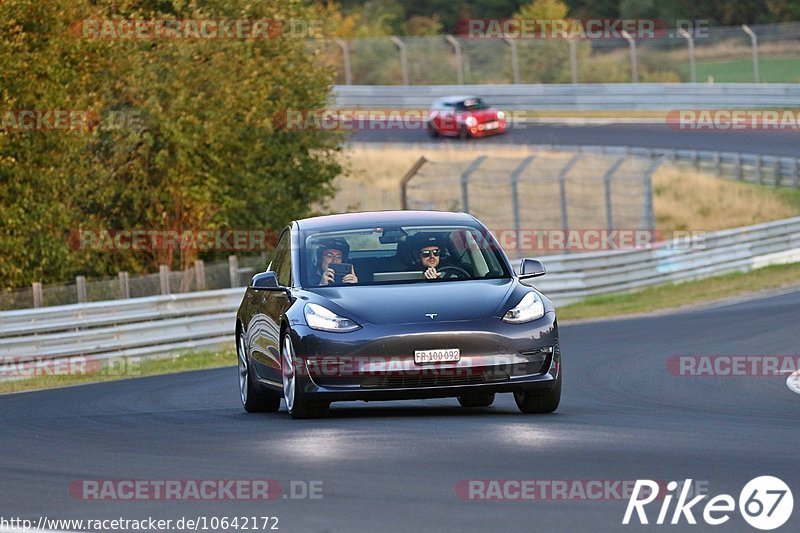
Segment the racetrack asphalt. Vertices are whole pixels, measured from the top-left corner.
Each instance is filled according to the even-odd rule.
[[[737,131],[715,130],[675,130],[665,124],[653,123],[621,123],[580,125],[533,122],[519,125],[517,129],[509,130],[501,135],[465,141],[452,138],[441,138],[431,139],[422,129],[366,129],[352,133],[350,140],[356,142],[435,143],[451,143],[459,145],[470,142],[477,149],[484,144],[560,144],[626,146],[679,149],[689,149],[753,153],[765,155],[796,156],[800,153],[800,132],[788,130],[743,130]]]
[[[800,396],[787,388],[784,377],[679,377],[667,372],[666,361],[672,355],[798,354],[800,295],[799,291],[717,307],[650,317],[565,325],[560,328],[565,376],[562,404],[553,415],[521,415],[509,394],[499,395],[492,408],[464,409],[453,399],[395,402],[333,404],[329,419],[292,421],[284,409],[274,414],[246,414],[240,406],[235,367],[0,396],[0,503],[3,517],[97,519],[104,518],[278,516],[280,531],[619,531],[644,527],[620,525],[628,500],[464,501],[454,489],[461,480],[698,480],[712,496],[727,493],[736,499],[747,480],[770,474],[788,483],[800,505],[800,461],[798,455]],[[286,494],[291,481],[322,481],[322,498],[261,501],[83,501],[69,494],[70,483],[83,480],[192,480],[277,479]],[[693,512],[700,525],[656,526],[655,530],[708,531],[701,514],[707,498]],[[754,531],[735,510],[721,531]],[[781,530],[798,531],[799,510]],[[651,523],[657,516],[660,502],[647,507]]]

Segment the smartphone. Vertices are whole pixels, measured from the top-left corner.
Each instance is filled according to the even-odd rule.
[[[353,265],[348,263],[331,263],[328,267],[334,271],[334,283],[339,284],[343,283],[343,277],[348,274],[352,272]]]

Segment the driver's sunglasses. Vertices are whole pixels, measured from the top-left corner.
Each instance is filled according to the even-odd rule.
[[[440,253],[440,249],[436,249],[434,250],[424,250],[420,252],[420,255],[424,258],[428,258],[432,256],[435,257],[439,257]]]

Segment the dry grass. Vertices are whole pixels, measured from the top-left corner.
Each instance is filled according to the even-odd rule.
[[[800,191],[779,190],[769,187],[734,182],[686,169],[664,165],[655,173],[653,183],[656,227],[666,234],[678,230],[710,231],[747,225],[800,215]],[[329,207],[330,212],[400,209],[400,179],[421,155],[436,162],[465,161],[474,159],[480,152],[460,149],[442,149],[426,150],[419,147],[381,149],[358,147],[343,154],[343,162],[349,171],[337,180],[338,194]],[[487,145],[488,155],[499,157],[524,157],[529,153],[526,147]]]

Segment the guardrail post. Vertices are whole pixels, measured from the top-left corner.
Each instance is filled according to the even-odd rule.
[[[798,162],[797,158],[792,158],[792,180],[793,187],[797,188],[798,186]]]
[[[352,85],[352,76],[350,60],[350,55],[348,43],[338,37],[334,37],[334,42],[341,48],[343,56],[343,65],[345,73],[345,85]]]
[[[33,282],[32,284],[33,304],[34,308],[38,308],[43,306],[43,291],[41,282]]]
[[[463,63],[462,56],[462,52],[460,44],[452,35],[447,35],[446,40],[450,43],[454,50],[456,63],[457,81],[458,85],[463,85],[464,83]]]
[[[620,156],[612,165],[603,177],[605,195],[606,215],[606,221],[607,229],[612,230],[614,226],[613,222],[612,199],[611,180],[613,175],[624,162],[626,158]]]
[[[759,83],[760,79],[759,66],[758,45],[758,41],[756,35],[746,24],[742,26],[743,31],[750,37],[751,43],[752,53],[752,57],[754,73],[754,82]]]
[[[195,275],[196,287],[198,291],[206,290],[206,282],[204,261],[199,259],[194,261],[194,269]]]
[[[716,176],[721,177],[722,175],[721,157],[720,152],[716,151],[714,152],[713,153],[713,161],[715,169]]]
[[[170,289],[169,276],[170,270],[168,265],[160,265],[159,268],[160,290],[162,295],[167,295],[171,293]]]
[[[86,280],[84,276],[76,276],[76,287],[77,297],[78,303],[87,303],[87,295]]]
[[[695,170],[700,170],[699,158],[699,154],[697,150],[693,150],[691,153],[691,158],[692,164]]]
[[[760,155],[756,155],[754,164],[755,166],[756,180],[758,184],[763,184],[762,167],[762,159]]]
[[[638,83],[638,68],[635,39],[626,31],[622,30],[621,34],[628,42],[630,48],[631,66],[631,77],[633,83]]]
[[[570,60],[571,82],[576,85],[578,82],[577,59],[576,42],[573,38],[568,40],[570,55]]]
[[[400,39],[396,36],[389,37],[393,43],[397,46],[400,56],[401,67],[403,84],[405,86],[409,86],[409,78],[407,56],[407,52],[405,43]]]
[[[734,174],[736,179],[741,181],[744,177],[742,163],[742,157],[740,152],[735,153],[735,169]]]
[[[781,186],[782,179],[781,172],[780,158],[776,156],[773,161],[774,184],[776,187]]]
[[[486,158],[485,154],[476,158],[463,173],[460,180],[461,186],[462,208],[464,212],[469,212],[468,183],[470,177],[478,168]]]
[[[230,255],[228,258],[230,279],[231,288],[238,287],[238,274],[239,266],[238,257],[234,255]]]
[[[689,55],[690,71],[690,79],[691,83],[696,83],[696,70],[695,53],[693,36],[687,31],[683,27],[678,29],[679,34],[687,40],[688,46]]]
[[[505,42],[510,45],[511,56],[512,76],[513,84],[520,84],[520,75],[517,48],[517,44],[515,40],[508,38],[504,38]]]
[[[120,299],[130,299],[129,275],[127,271],[122,271],[118,273],[119,286],[120,290]]]

